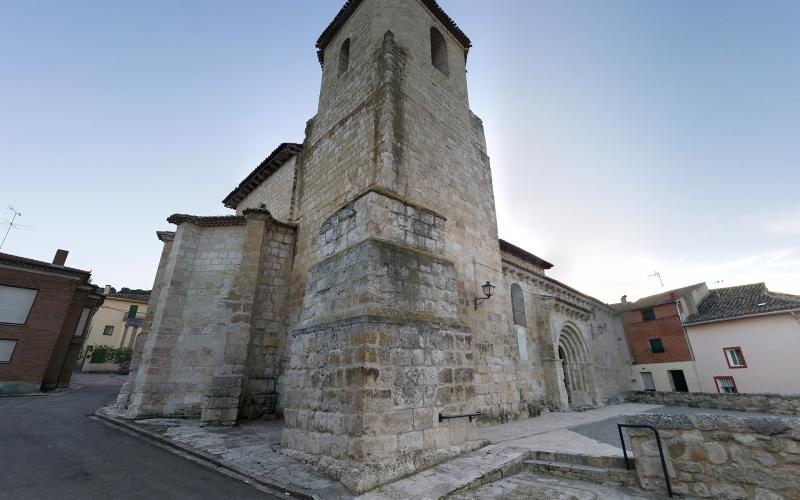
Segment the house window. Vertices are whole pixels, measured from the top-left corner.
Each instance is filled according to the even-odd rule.
[[[17,342],[16,340],[0,340],[0,363],[9,363],[15,349]]]
[[[114,327],[113,325],[107,325],[104,327],[103,334],[105,336],[111,336],[113,335]]]
[[[643,309],[641,312],[643,321],[651,321],[656,319],[655,313],[653,308],[649,308],[647,309]]]
[[[653,353],[662,353],[665,351],[661,338],[654,338],[648,340],[649,347],[649,351]]]
[[[342,44],[339,52],[338,63],[338,74],[341,75],[348,70],[349,66],[349,60],[350,40],[348,37]]]
[[[523,292],[520,286],[516,283],[511,286],[512,311],[514,324],[526,327],[527,325]]]
[[[449,75],[449,70],[447,48],[446,42],[442,34],[434,27],[430,27],[431,51],[431,59],[433,66],[446,75]]]
[[[734,394],[738,393],[733,377],[723,376],[725,377],[714,377],[715,382],[719,393],[730,394]]]
[[[746,362],[742,353],[741,347],[729,347],[723,349],[729,368],[747,368]]]
[[[37,294],[37,290],[33,289],[24,288],[0,285],[0,323],[16,325],[25,325],[32,306]]]
[[[131,305],[128,312],[127,317],[130,319],[135,319],[138,311],[138,306],[136,305]]]

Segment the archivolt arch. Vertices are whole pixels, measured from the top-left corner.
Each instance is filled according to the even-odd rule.
[[[560,331],[557,344],[558,356],[561,361],[565,386],[570,404],[574,403],[578,394],[582,395],[581,400],[588,391],[589,387],[588,373],[589,352],[580,330],[575,325],[566,323]]]

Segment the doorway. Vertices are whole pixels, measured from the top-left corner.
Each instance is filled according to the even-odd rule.
[[[558,351],[559,357],[562,367],[564,386],[566,393],[569,406],[572,406],[572,393],[571,386],[569,378],[569,370],[565,354],[563,348],[559,346]]]
[[[656,389],[653,376],[651,372],[641,372],[641,377],[643,385],[643,389],[646,391],[656,391]]]
[[[672,381],[673,390],[676,392],[689,392],[688,385],[686,381],[685,376],[682,370],[669,370],[669,374]]]

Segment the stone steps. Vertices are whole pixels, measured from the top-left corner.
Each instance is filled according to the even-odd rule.
[[[534,457],[523,462],[525,469],[531,472],[548,474],[554,476],[571,478],[603,484],[612,484],[629,487],[634,487],[638,485],[635,470],[626,470],[623,457],[604,457],[541,452],[534,452]]]

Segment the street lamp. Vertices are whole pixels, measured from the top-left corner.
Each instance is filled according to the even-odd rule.
[[[496,287],[492,285],[488,280],[481,287],[484,297],[476,297],[474,300],[475,311],[478,309],[478,305],[487,300],[493,295],[493,291]]]

